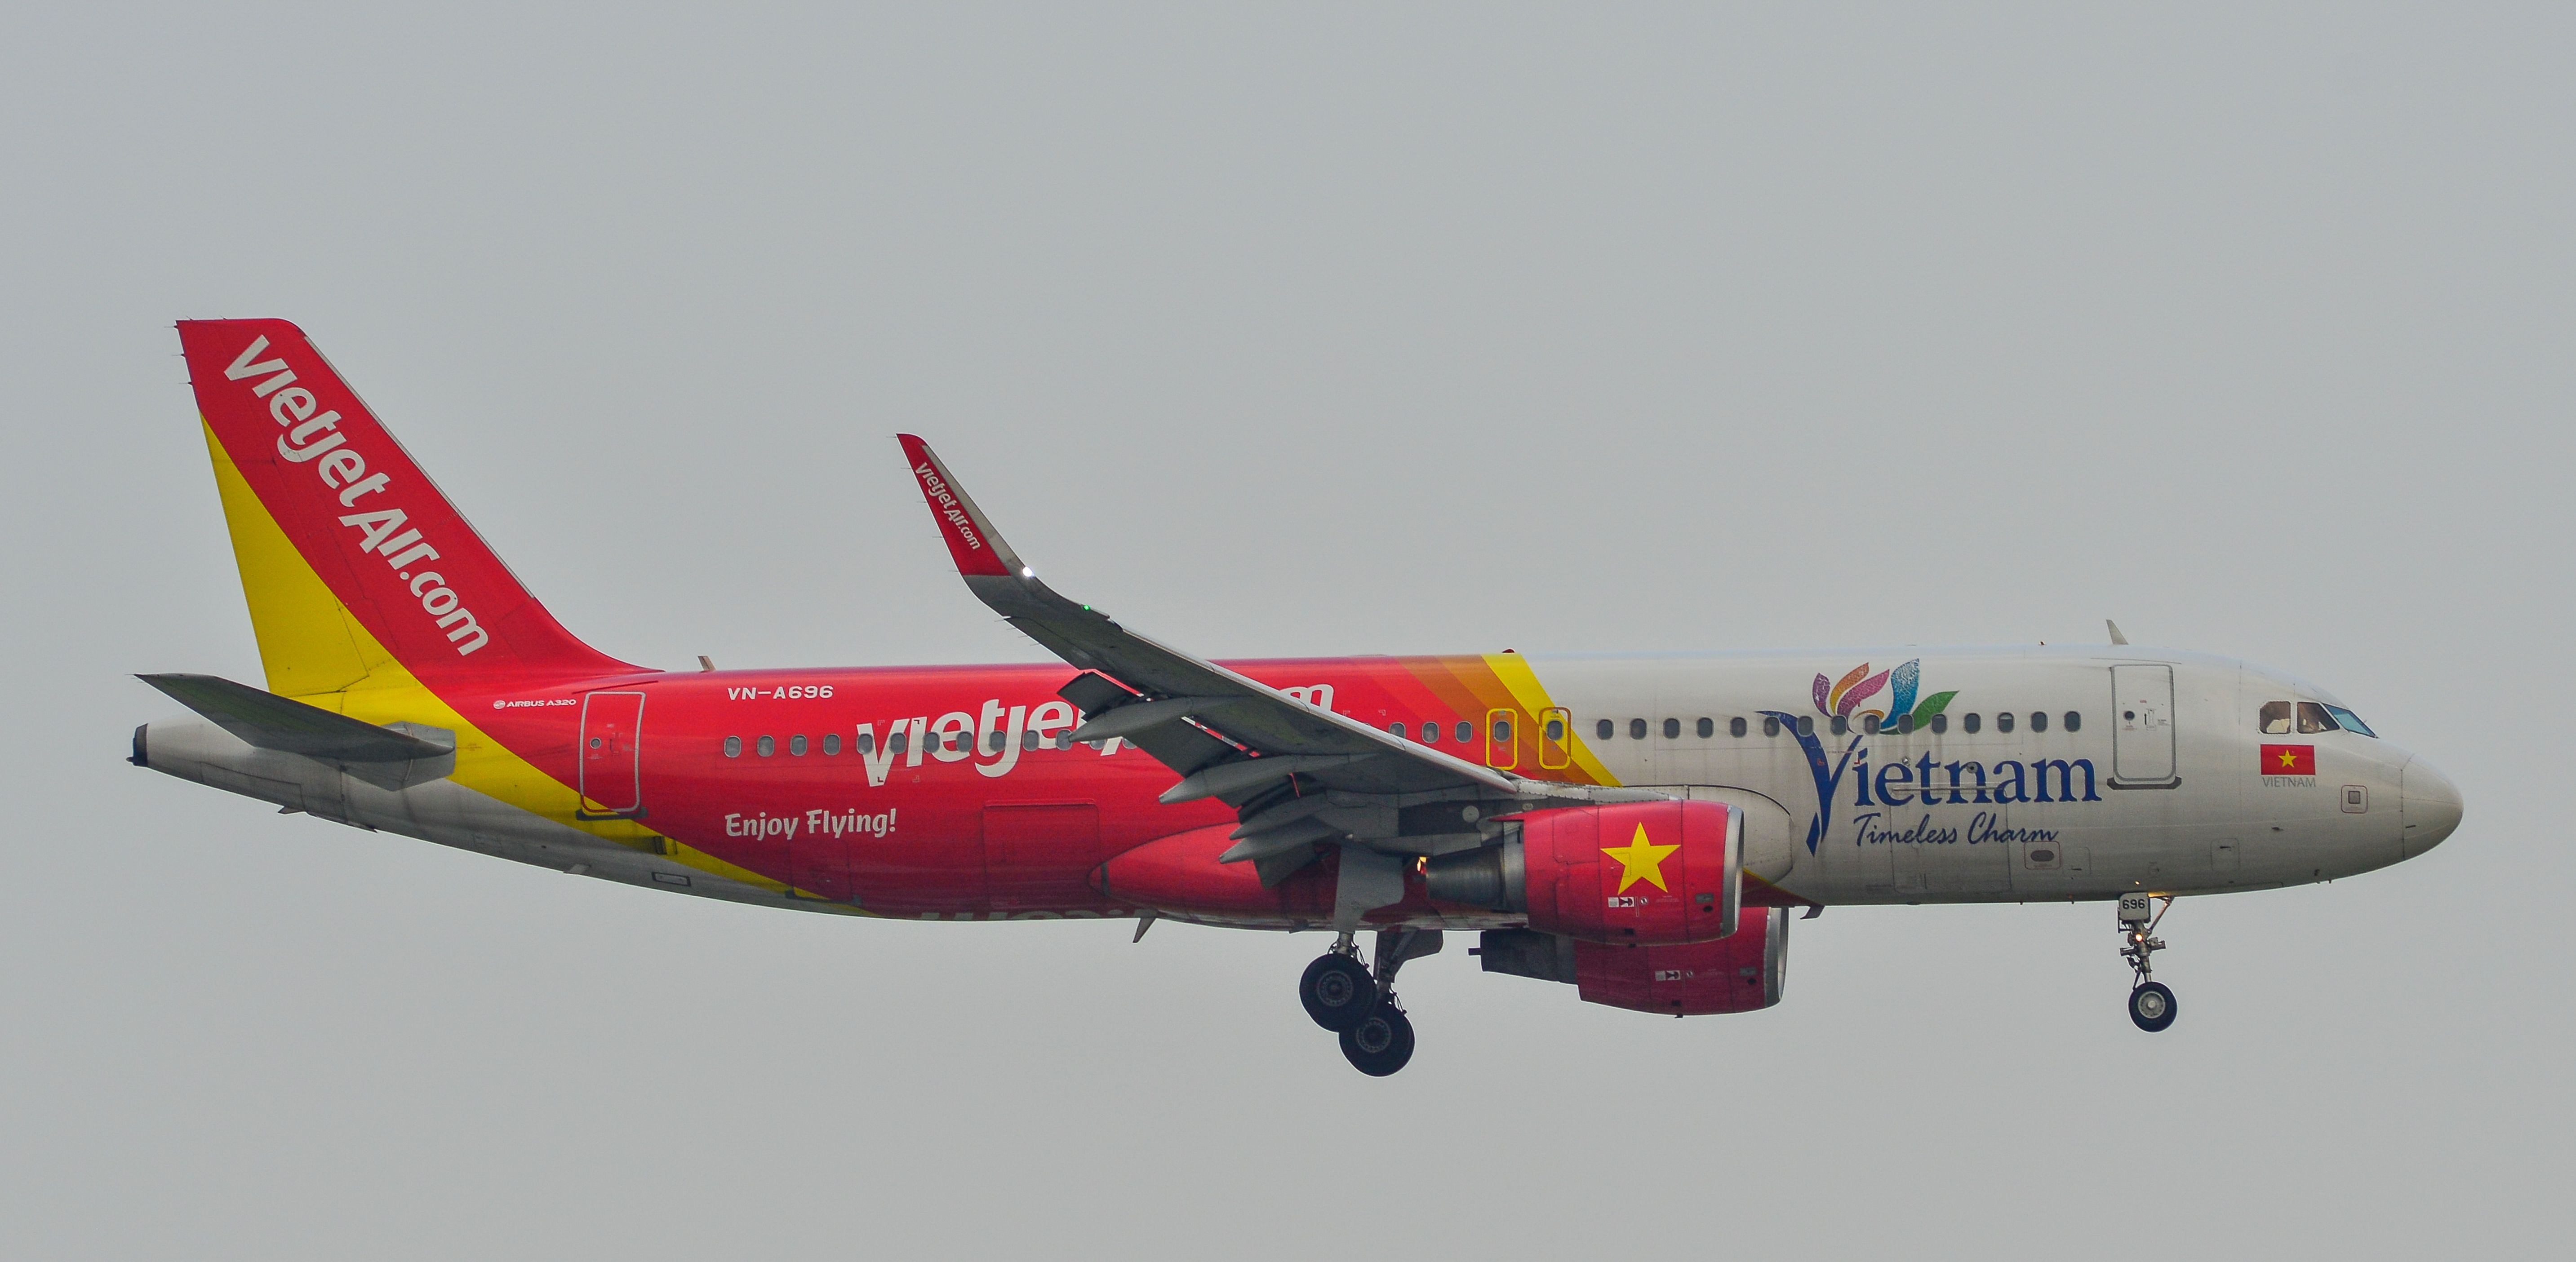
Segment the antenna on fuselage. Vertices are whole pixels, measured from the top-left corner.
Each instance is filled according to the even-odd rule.
[[[2110,639],[2110,643],[2116,646],[2125,646],[2130,643],[2118,627],[2115,621],[2105,618],[2106,625]]]

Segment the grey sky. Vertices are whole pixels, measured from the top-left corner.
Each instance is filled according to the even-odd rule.
[[[2026,1257],[2545,1252],[2571,1172],[2569,848],[2550,815],[2575,754],[2565,719],[2576,91],[2565,8],[1816,9],[1239,6],[717,10],[22,5],[0,16],[0,375],[13,384],[5,478],[8,1020],[0,1044],[0,1251],[13,1256],[391,1257],[906,1253],[1592,1256],[1762,1249]],[[1795,929],[1786,1003],[1749,1017],[1654,1020],[1441,955],[1405,972],[1422,1051],[1394,1080],[1354,1075],[1290,993],[1322,939],[1129,926],[865,924],[655,896],[299,818],[122,765],[127,731],[171,708],[131,671],[260,675],[170,321],[271,314],[299,321],[566,625],[632,661],[730,666],[1039,659],[959,587],[902,474],[892,432],[918,429],[1054,585],[1209,655],[2094,641],[2112,616],[2136,639],[2257,659],[2319,681],[2463,787],[2466,825],[2428,858],[2338,885],[2183,903],[2157,966],[2184,1010],[2164,1037],[2132,1030],[2107,906],[1838,910]]]

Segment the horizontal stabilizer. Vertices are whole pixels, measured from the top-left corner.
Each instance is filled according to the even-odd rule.
[[[208,674],[169,673],[137,677],[253,747],[301,755],[333,764],[352,775],[392,791],[443,777],[453,771],[455,748],[452,731],[404,723],[401,728],[383,727]]]

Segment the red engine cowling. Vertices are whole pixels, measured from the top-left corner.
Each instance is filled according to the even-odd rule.
[[[1742,815],[1722,801],[1660,801],[1609,806],[1553,809],[1506,817],[1498,845],[1432,858],[1423,870],[1430,899],[1508,911],[1526,911],[1531,930],[1593,942],[1620,944],[1675,944],[1718,940],[1736,932],[1741,916]]]
[[[1744,909],[1740,933],[1718,941],[1667,945],[1624,945],[1587,942],[1526,930],[1489,931],[1482,934],[1479,952],[1484,970],[1575,984],[1582,1001],[1669,1015],[1701,1015],[1754,1011],[1779,1003],[1784,988],[1788,909],[1756,906]]]

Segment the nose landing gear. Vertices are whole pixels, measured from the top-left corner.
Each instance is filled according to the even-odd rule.
[[[2172,989],[2152,979],[2151,956],[2167,944],[2153,933],[2173,904],[2173,897],[2133,894],[2120,897],[2116,914],[2124,942],[2120,952],[2133,968],[2134,980],[2128,1003],[2130,1018],[2142,1031],[2159,1032],[2172,1025],[2178,1009]],[[2160,898],[2163,908],[2151,910],[2151,903]]]

